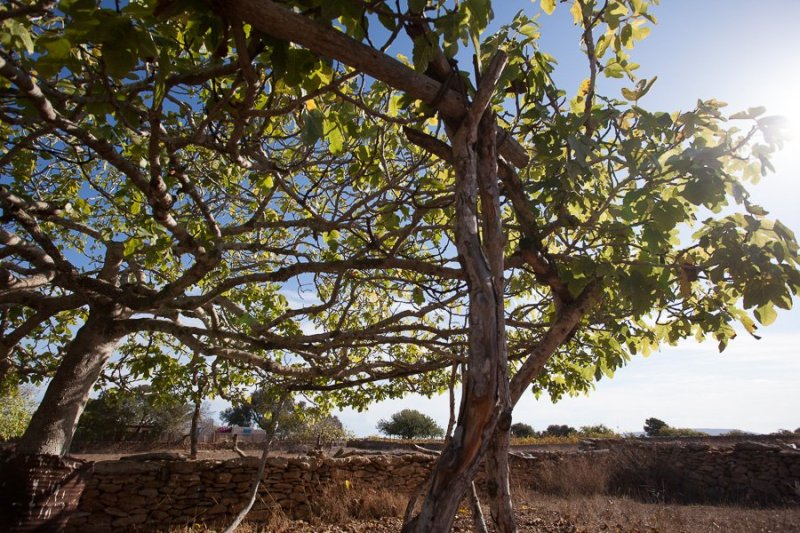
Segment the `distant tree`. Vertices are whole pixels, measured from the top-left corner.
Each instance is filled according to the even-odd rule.
[[[526,438],[535,437],[537,433],[530,425],[523,423],[516,423],[511,426],[510,430],[513,437],[520,438]]]
[[[326,444],[351,438],[353,435],[350,431],[346,429],[341,421],[338,417],[329,415],[323,415],[325,416],[311,417],[295,435],[300,440],[314,442],[318,445]]]
[[[233,426],[250,427],[255,423],[255,412],[250,403],[248,402],[237,404],[223,410],[219,416],[223,423]]]
[[[548,436],[561,437],[567,437],[576,434],[577,430],[573,427],[566,425],[559,425],[555,424],[553,425],[549,425],[545,431],[544,434]]]
[[[644,427],[645,432],[648,437],[695,437],[708,436],[707,433],[701,432],[688,428],[678,428],[669,426],[666,422],[656,418],[647,418]]]
[[[660,431],[665,428],[669,427],[667,423],[659,419],[655,418],[649,418],[645,420],[644,428],[643,428],[647,436],[651,437],[654,436],[658,436]]]
[[[35,405],[33,401],[33,393],[31,389],[23,387],[9,386],[0,390],[0,423],[0,441],[4,441],[21,436],[25,430],[31,417]]]
[[[596,425],[582,426],[578,432],[581,436],[587,437],[604,438],[612,438],[621,436],[617,432],[608,427],[603,424],[598,424]]]
[[[390,420],[380,420],[377,426],[378,430],[382,433],[389,436],[398,436],[405,439],[422,438],[436,438],[444,435],[443,429],[430,417],[416,410],[408,409],[404,409],[394,414],[393,414]]]
[[[163,391],[152,391],[150,386],[144,385],[129,390],[116,388],[103,391],[96,399],[90,399],[82,416],[74,439],[81,441],[154,440],[169,433],[177,432],[185,433],[190,425],[193,407],[182,400],[179,395]]]
[[[275,437],[284,440],[314,441],[319,443],[348,438],[350,434],[344,427],[339,419],[303,402],[297,402],[288,398],[284,403],[284,407],[278,415],[278,421],[275,431]],[[220,417],[224,423],[244,427],[251,427],[255,425],[267,429],[273,406],[277,401],[275,391],[259,388],[247,399],[239,402],[221,412]]]
[[[228,424],[244,427],[260,426],[264,429],[268,424],[273,405],[279,400],[271,389],[257,388],[248,398],[237,401],[230,407],[221,412],[220,417],[222,421]],[[295,403],[292,399],[287,399],[280,415],[276,437],[281,438],[302,425],[300,419],[304,410],[304,403]]]

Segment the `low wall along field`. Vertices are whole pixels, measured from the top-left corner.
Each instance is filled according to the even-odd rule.
[[[792,505],[800,503],[800,451],[790,447],[745,441],[733,446],[716,448],[705,444],[673,445],[613,444],[607,447],[572,453],[543,453],[532,456],[513,455],[511,459],[512,482],[515,487],[564,494],[618,493],[658,501],[746,503],[752,505]],[[76,506],[62,520],[68,531],[85,533],[123,529],[155,530],[201,523],[210,525],[228,522],[244,505],[260,460],[251,456],[227,461],[145,460],[104,461],[84,466],[84,486]],[[391,495],[397,501],[386,505],[402,506],[404,497],[423,481],[435,457],[420,452],[348,457],[269,457],[258,498],[247,520],[254,522],[269,521],[277,512],[288,519],[310,519],[321,516],[332,500],[346,511],[349,499],[364,498],[364,494]]]

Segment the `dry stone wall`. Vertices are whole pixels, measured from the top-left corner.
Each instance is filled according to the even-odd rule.
[[[629,486],[638,482],[640,486],[651,486],[652,490],[670,491],[659,495],[660,498],[689,502],[734,502],[754,504],[779,504],[800,502],[800,451],[791,447],[759,442],[741,442],[729,447],[713,447],[707,444],[698,443],[681,446],[624,446],[609,449],[613,466],[610,473],[620,476]]]
[[[258,466],[258,458],[248,457],[225,461],[108,461],[96,463],[91,477],[86,485],[78,511],[70,521],[68,530],[84,533],[134,527],[149,530],[170,525],[211,524],[228,520],[243,507]],[[257,502],[248,516],[251,521],[267,520],[278,507],[290,519],[308,519],[314,514],[316,498],[325,490],[394,490],[407,493],[420,482],[429,469],[432,460],[429,456],[410,454],[399,456],[388,456],[333,458],[298,458],[272,457],[268,459]]]
[[[536,487],[545,469],[569,470],[569,465],[581,461],[610,474],[609,482],[636,484],[652,482],[656,487],[666,487],[658,475],[671,477],[669,486],[696,500],[746,501],[756,503],[788,503],[800,500],[800,451],[784,447],[754,443],[742,443],[737,446],[717,449],[705,445],[671,446],[616,446],[612,449],[566,454],[541,454],[531,457],[511,457],[512,481],[516,487]],[[243,506],[258,465],[257,457],[223,461],[154,460],[150,461],[109,461],[95,463],[88,477],[77,511],[72,514],[67,530],[81,533],[128,529],[154,530],[197,523],[216,524],[230,520]],[[278,507],[288,518],[307,519],[315,515],[318,498],[354,491],[378,491],[409,492],[423,480],[434,459],[430,455],[410,454],[357,456],[342,458],[318,457],[289,458],[269,457],[257,502],[248,519],[255,521],[268,520]]]

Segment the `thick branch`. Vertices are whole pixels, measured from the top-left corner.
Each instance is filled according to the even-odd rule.
[[[458,92],[449,89],[442,95],[442,84],[408,67],[392,57],[351,38],[336,29],[318,23],[304,16],[288,10],[269,0],[232,0],[225,3],[225,8],[257,29],[273,37],[296,43],[318,54],[338,60],[420,100],[435,106],[443,115],[452,119],[460,120],[466,114],[466,103]],[[529,158],[524,148],[513,139],[509,139],[500,146],[501,154],[519,168],[527,166]],[[501,131],[497,134],[502,138],[508,137],[507,132]]]
[[[594,304],[599,294],[599,287],[595,282],[585,288],[575,301],[564,307],[548,330],[511,380],[511,397],[512,405],[516,405],[524,392],[549,360],[552,355],[569,337]]]

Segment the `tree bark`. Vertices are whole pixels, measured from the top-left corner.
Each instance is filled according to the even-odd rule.
[[[510,474],[508,461],[510,436],[509,435],[511,416],[508,410],[501,419],[489,448],[485,465],[487,490],[491,518],[496,530],[503,533],[511,533],[517,531],[511,496],[510,479]]]
[[[510,439],[511,411],[527,388],[539,373],[556,350],[562,345],[595,303],[598,295],[597,285],[593,283],[584,289],[576,299],[565,305],[533,352],[529,355],[510,383],[509,392],[508,415],[501,420],[493,437],[487,457],[486,465],[487,483],[492,520],[497,531],[505,533],[516,532],[516,527],[510,490],[510,478],[508,462],[509,443]]]
[[[190,459],[197,459],[198,447],[198,430],[201,411],[202,398],[198,398],[196,397],[194,401],[194,409],[191,422],[190,437]]]
[[[498,177],[496,142],[493,137],[495,130],[484,125],[483,130],[487,133],[479,137],[476,148],[478,152],[478,165],[477,180],[483,214],[483,225],[484,245],[493,276],[493,283],[497,296],[495,300],[495,314],[498,325],[496,342],[499,347],[497,366],[499,374],[497,404],[500,411],[500,417],[486,457],[488,499],[493,522],[497,531],[503,533],[516,533],[516,528],[511,497],[508,462],[508,452],[512,407],[510,391],[504,317],[504,259],[505,237],[501,225],[500,189]]]
[[[478,204],[479,180],[481,193],[491,195],[498,190],[497,180],[495,122],[491,112],[485,112],[495,85],[505,64],[505,57],[500,53],[492,62],[460,127],[452,136],[453,159],[456,178],[455,191],[456,218],[455,223],[456,246],[469,290],[468,364],[456,429],[431,473],[431,484],[419,514],[404,525],[404,532],[449,532],[461,499],[469,489],[480,462],[484,457],[508,396],[503,301],[503,238],[497,199],[482,202],[484,220],[482,225],[486,247],[480,241]]]
[[[90,393],[102,370],[124,334],[115,324],[114,319],[118,313],[107,307],[91,307],[87,320],[67,347],[63,358],[40,404],[34,414],[27,429],[16,448],[18,453],[32,455],[55,455],[62,456],[68,453],[80,416],[88,400]]]
[[[473,530],[477,533],[488,533],[488,530],[475,483],[473,480],[468,491],[468,499],[473,521]]]

